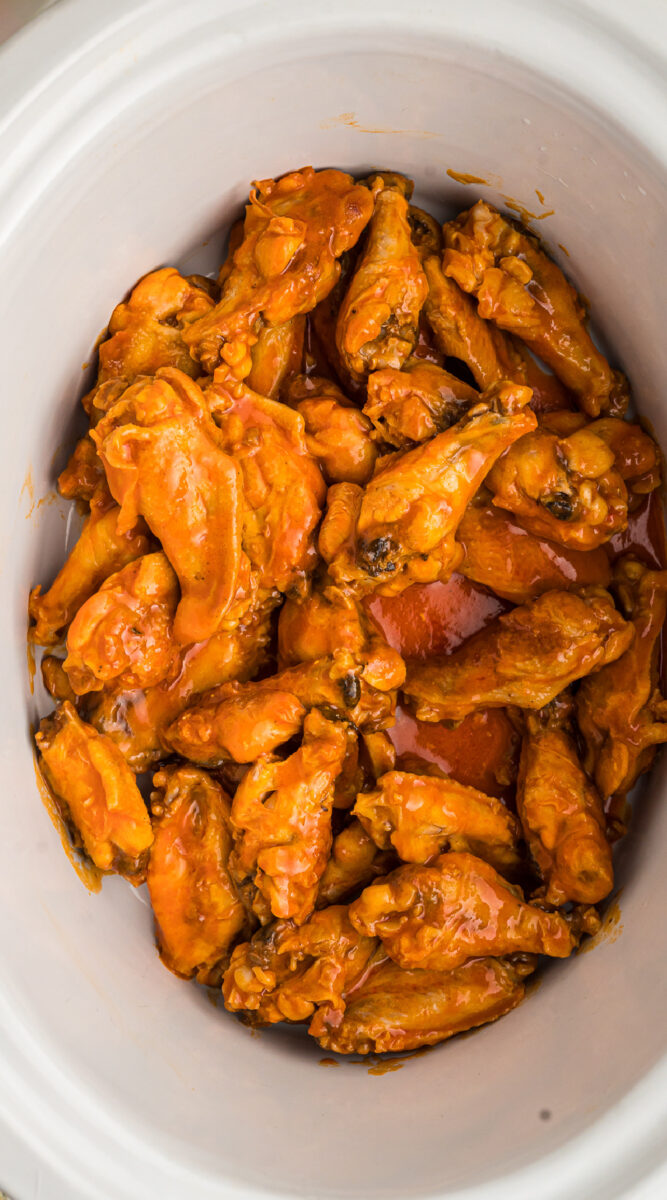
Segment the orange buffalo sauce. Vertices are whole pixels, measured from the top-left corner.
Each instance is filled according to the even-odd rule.
[[[508,796],[518,757],[519,741],[515,728],[504,710],[486,710],[472,714],[453,729],[442,723],[421,722],[399,707],[396,714],[396,723],[388,732],[405,769],[419,770],[420,763],[432,764],[462,783],[501,798]],[[414,586],[394,597],[375,597],[367,603],[369,611],[390,645],[407,658],[424,658],[453,651],[465,640],[510,607],[508,603],[456,573],[448,582]]]

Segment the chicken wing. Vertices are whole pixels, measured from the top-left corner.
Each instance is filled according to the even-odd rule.
[[[287,400],[304,419],[306,444],[310,453],[318,462],[328,485],[345,481],[363,485],[372,477],[378,450],[373,439],[371,421],[355,407],[335,384],[328,380],[311,376],[300,375],[295,378],[287,389]]]
[[[146,879],[155,919],[156,937],[162,961],[176,974],[212,986],[219,986],[233,944],[241,935],[248,936],[252,926],[229,873],[228,862],[233,843],[230,825],[230,802],[221,786],[203,770],[189,765],[163,767],[154,777],[151,798],[154,838]]]
[[[172,752],[164,732],[194,696],[231,680],[244,680],[250,678],[264,665],[270,630],[266,619],[259,619],[231,633],[219,633],[204,642],[180,650],[170,676],[157,685],[143,690],[126,691],[116,689],[93,696],[94,704],[87,717],[97,729],[112,739],[134,771],[143,771]]]
[[[389,368],[372,373],[368,378],[367,399],[363,410],[374,426],[381,439],[398,448],[405,448],[428,440],[461,420],[472,405],[479,403],[480,395],[476,390],[436,365],[417,358],[409,358],[401,370]]]
[[[43,655],[41,663],[41,672],[43,685],[51,697],[58,702],[67,700],[76,705],[78,698],[71,685],[63,666],[64,660],[54,655]]]
[[[82,604],[90,598],[109,576],[148,552],[151,546],[146,525],[138,518],[119,529],[120,509],[115,505],[93,505],[83,526],[80,536],[47,592],[42,595],[39,584],[30,592],[29,613],[35,624],[29,633],[32,640],[39,645],[50,646],[58,643]]]
[[[454,536],[467,505],[498,457],[516,440],[535,427],[535,415],[525,407],[530,398],[530,390],[513,385],[498,385],[471,409],[463,421],[411,451],[391,456],[378,464],[374,476],[364,491],[349,484],[336,485],[329,490],[327,511],[320,534],[319,548],[334,581],[385,594],[398,593],[412,584],[448,578],[463,556]]]
[[[484,389],[504,379],[528,386],[533,390],[532,406],[538,411],[566,407],[569,395],[556,377],[545,373],[520,343],[480,315],[474,300],[444,273],[439,253],[434,256],[432,252],[422,263],[430,289],[423,309],[438,346],[445,356],[459,359],[467,366],[479,387]]]
[[[91,438],[88,433],[78,441],[66,466],[60,474],[57,483],[59,492],[65,499],[74,500],[79,499],[89,504],[99,489],[106,490],[106,478],[103,465]]]
[[[281,325],[300,314],[310,312],[335,284],[341,269],[336,260],[356,243],[373,212],[373,197],[367,187],[355,184],[350,176],[338,170],[315,171],[310,166],[277,179],[257,182],[252,190],[246,212],[243,240],[233,256],[233,266],[224,283],[220,303],[187,331],[184,337],[190,351],[211,374],[222,358],[242,379],[253,367],[249,351],[256,341],[255,327],[260,316],[269,324]]]
[[[232,376],[226,368],[219,368],[205,393],[218,429],[222,447],[240,465],[245,501],[242,541],[262,592],[285,592],[301,584],[314,568],[317,558],[314,541],[314,531],[320,519],[326,488],[318,466],[307,448],[303,418],[285,405],[260,396]]]
[[[307,922],[300,926],[289,920],[279,920],[257,932],[251,941],[236,947],[223,981],[223,994],[226,1007],[231,1011],[242,1011],[253,1024],[265,1025],[284,1020],[298,1022],[309,1019],[320,1005],[339,1011],[344,1007],[343,994],[361,977],[378,945],[377,941],[359,934],[349,923],[346,906],[330,906],[311,915]]]
[[[542,250],[534,237],[518,229],[489,204],[480,200],[469,210],[444,226],[445,249],[443,260],[444,273],[455,280],[463,290],[477,296],[479,316],[497,323],[499,327],[518,336],[544,361],[576,396],[582,409],[590,416],[623,414],[630,398],[627,381],[621,373],[613,370],[591,340],[584,323],[584,310],[575,291],[557,266]]]
[[[178,601],[178,581],[165,555],[157,553],[141,557],[108,578],[97,592],[81,606],[70,626],[67,638],[67,657],[63,666],[77,695],[99,690],[112,684],[128,689],[149,687],[165,677],[173,661],[175,649],[171,635],[174,615]]]
[[[613,417],[604,417],[588,425],[589,432],[600,438],[607,444],[614,455],[614,465],[626,484],[628,491],[634,496],[640,497],[654,490],[661,484],[661,455],[657,443],[638,425]]]
[[[585,768],[594,778],[604,802],[617,795],[621,802],[641,774],[649,769],[654,757],[656,746],[667,741],[667,702],[662,695],[659,683],[660,637],[667,613],[667,571],[651,570],[633,556],[625,556],[616,566],[614,575],[615,585],[635,635],[626,652],[594,677],[583,682],[577,695],[577,720],[586,744]]]
[[[420,256],[412,241],[407,200],[400,180],[387,183],[378,176],[369,182],[376,200],[364,250],[340,307],[336,328],[336,345],[346,372],[356,383],[361,383],[369,372],[387,367],[400,367],[414,348],[417,338],[419,315],[427,293],[427,283],[421,265]]]
[[[169,267],[152,272],[141,279],[133,289],[128,299],[115,307],[109,323],[108,336],[99,346],[99,367],[96,385],[82,402],[94,426],[107,409],[111,400],[140,376],[154,375],[160,367],[174,367],[194,378],[200,374],[199,364],[191,355],[183,337],[185,328],[215,307],[208,290],[192,279],[184,278],[175,268]]]
[[[153,836],[147,811],[133,774],[112,742],[80,719],[73,706],[65,700],[52,715],[42,720],[35,739],[40,755],[39,763],[45,778],[62,807],[65,820],[73,826],[91,860],[100,870],[122,874],[137,886],[143,881]]]
[[[415,706],[417,718],[425,721],[460,720],[477,709],[517,705],[522,708],[535,709],[543,707],[573,681],[591,673],[620,657],[634,638],[633,626],[617,612],[609,595],[603,588],[587,587],[578,594],[557,590],[550,591],[498,618],[477,634],[467,640],[452,654],[422,662],[409,663],[403,693]]]
[[[287,599],[281,610],[278,625],[278,656],[282,668],[331,656],[341,651],[347,651],[361,667],[361,678],[371,686],[381,691],[391,691],[400,687],[405,680],[405,665],[399,653],[389,646],[365,609],[350,590],[330,585],[314,591],[308,598]]]
[[[180,582],[181,596],[174,623],[174,638],[183,645],[207,639],[220,629],[224,620],[231,629],[251,605],[250,564],[241,544],[245,507],[240,466],[226,452],[198,385],[181,372],[165,367],[153,379],[136,381],[92,432],[104,464],[111,492],[121,506],[120,530],[132,528],[140,513],[160,542]]]
[[[215,690],[214,698],[208,694],[181,713],[165,732],[163,738],[177,753],[196,762],[214,766],[228,760],[240,763],[252,763],[258,756],[268,755],[301,731],[307,711],[296,696],[283,688],[278,680],[274,688],[230,682]]]
[[[523,739],[517,788],[517,810],[529,851],[544,882],[546,903],[556,905],[567,903],[596,904],[606,897],[614,886],[611,850],[605,834],[605,821],[600,797],[581,767],[576,744],[568,727],[570,705],[556,702],[541,712],[526,714],[526,729]]]
[[[300,926],[315,908],[319,882],[329,857],[332,839],[331,822],[335,781],[342,768],[347,748],[346,728],[314,711],[305,718],[302,746],[284,761],[273,761],[261,756],[240,783],[233,801],[231,818],[236,840],[230,859],[230,871],[239,884],[253,884],[258,892],[252,907],[264,924],[273,917],[291,918]]]
[[[410,774],[404,771],[392,771],[380,778],[376,790],[358,795],[353,813],[382,850],[393,846],[402,860],[409,863],[425,863],[443,850],[466,851],[476,855],[502,871],[511,871],[519,865],[518,840],[520,831],[518,822],[501,801],[451,778],[439,778],[433,775]]]
[[[431,866],[403,865],[384,879],[370,885],[349,908],[349,919],[356,930],[369,937],[379,937],[388,954],[400,967],[442,971],[454,970],[470,958],[483,955],[500,956],[517,953],[544,954],[554,957],[568,957],[576,943],[569,921],[561,914],[547,912],[524,901],[520,889],[509,884],[487,863],[467,853],[442,854]]]
[[[538,538],[514,522],[509,514],[489,505],[473,503],[467,509],[457,531],[457,540],[463,548],[464,556],[458,571],[467,578],[488,588],[496,594],[516,604],[521,604],[551,589],[578,588],[592,584],[606,587],[612,578],[608,555],[602,547],[581,551]]]
[[[492,958],[478,958],[465,963],[452,971],[406,970],[387,959],[375,966],[364,980],[346,998],[344,1013],[322,1006],[313,1018],[308,1031],[324,1049],[343,1054],[395,1053],[435,1044],[456,1034],[498,1019],[520,1003],[525,993],[523,978],[533,965]]]
[[[398,865],[396,856],[391,850],[381,851],[358,819],[354,818],[333,840],[331,853],[319,883],[316,907],[321,908],[338,903],[371,882],[380,875],[384,875]]]
[[[247,378],[247,385],[255,392],[267,398],[278,399],[282,389],[290,378],[301,370],[304,344],[305,316],[298,315],[281,324],[271,324],[262,322],[257,333],[257,340],[251,351],[252,368]]]
[[[162,738],[182,756],[207,765],[214,765],[232,756],[238,762],[251,762],[260,754],[267,755],[301,730],[305,712],[319,707],[328,714],[357,728],[375,731],[388,727],[393,721],[396,699],[395,689],[383,691],[366,681],[357,660],[348,652],[340,651],[335,655],[299,665],[259,681],[241,684],[231,682],[203,694],[166,729]]]
[[[529,532],[569,547],[583,550],[597,547],[627,526],[627,490],[620,474],[614,465],[614,454],[609,445],[587,426],[562,439],[543,429],[536,430],[512,446],[488,474],[486,484],[493,496],[493,504],[513,513]]]

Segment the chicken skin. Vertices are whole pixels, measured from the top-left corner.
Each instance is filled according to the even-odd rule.
[[[556,702],[541,712],[526,714],[526,728],[523,739],[517,788],[517,809],[528,848],[544,882],[546,903],[558,906],[571,901],[580,904],[596,904],[605,898],[614,886],[611,850],[605,834],[605,822],[601,799],[580,764],[576,743],[568,726],[571,705]]]
[[[278,399],[291,376],[295,375],[300,371],[304,348],[305,316],[299,315],[281,324],[272,324],[261,322],[257,335],[257,340],[251,351],[252,368],[247,378],[248,387],[263,397],[274,399]]]
[[[348,651],[361,666],[361,678],[371,686],[381,691],[391,691],[400,687],[405,680],[405,665],[399,653],[389,646],[365,609],[350,590],[330,585],[314,591],[307,599],[287,599],[281,610],[278,625],[278,655],[281,666],[286,667],[334,655],[338,651]]]
[[[190,765],[166,766],[154,776],[151,800],[154,838],[146,879],[155,921],[157,942],[162,960],[175,974],[212,986],[219,986],[234,941],[250,932],[251,924],[228,871],[228,862],[233,843],[230,825],[230,802],[221,786],[203,770]]]
[[[354,818],[333,840],[331,853],[319,883],[316,907],[320,908],[340,902],[381,875],[385,874],[397,865],[396,855],[390,850],[382,852],[358,819]]]
[[[174,268],[166,267],[148,274],[139,281],[128,298],[114,309],[108,328],[108,337],[99,346],[99,367],[96,385],[82,402],[94,426],[109,407],[109,403],[140,376],[153,376],[160,367],[173,367],[194,378],[200,374],[199,364],[191,355],[184,341],[184,329],[215,307],[209,291],[201,286],[201,281],[185,278]]]
[[[584,551],[569,548],[537,537],[514,522],[507,512],[482,503],[472,503],[467,509],[457,531],[457,540],[464,549],[464,557],[458,571],[467,578],[486,587],[499,596],[519,605],[549,590],[581,587],[592,584],[606,587],[611,579],[611,568],[604,548],[595,548]]]
[[[203,699],[185,710],[165,732],[164,739],[179,754],[196,762],[216,766],[229,760],[241,763],[252,763],[257,757],[270,754],[301,731],[307,711],[297,696],[282,688],[277,681],[274,688],[230,682],[215,690],[214,698],[207,693]]]
[[[223,983],[225,1006],[231,1011],[241,1011],[252,1024],[265,1025],[285,1020],[293,1022],[308,1020],[319,1006],[326,1005],[327,1009],[342,1010],[344,1006],[343,995],[363,974],[378,945],[376,939],[363,936],[349,923],[347,907],[338,905],[314,912],[301,927],[290,920],[279,920],[257,932],[251,941],[235,947]]]
[[[178,599],[178,581],[166,557],[162,552],[143,556],[109,577],[97,592],[81,606],[70,626],[67,638],[67,656],[64,666],[74,691],[79,695],[113,685],[129,689],[147,687],[164,679],[174,658],[172,627]]]
[[[270,630],[266,621],[261,619],[231,633],[219,633],[206,641],[186,648],[175,647],[177,655],[168,677],[155,686],[144,689],[126,691],[120,688],[93,695],[94,704],[87,715],[91,723],[115,743],[132,769],[138,772],[144,771],[172,752],[166,738],[166,729],[198,694],[232,680],[236,681],[250,678],[264,665]]]
[[[499,800],[453,779],[393,770],[379,779],[377,789],[358,795],[353,812],[379,847],[386,850],[393,846],[401,859],[408,863],[426,863],[445,849],[470,852],[490,863],[497,869],[507,873],[519,865],[518,845],[519,827],[517,820]]]
[[[635,635],[625,653],[595,676],[583,682],[577,695],[577,720],[586,745],[585,767],[593,777],[604,802],[616,796],[621,802],[642,773],[650,768],[658,745],[667,741],[667,702],[660,691],[659,674],[660,637],[667,613],[667,571],[652,571],[631,555],[620,559],[614,571],[614,584]]]
[[[337,385],[326,379],[300,375],[295,378],[287,388],[287,400],[304,419],[306,444],[309,451],[319,464],[327,484],[349,482],[364,485],[372,476],[377,456],[377,448],[372,436],[373,428],[371,421],[352,404]]]
[[[251,192],[245,219],[243,240],[233,256],[233,265],[223,287],[219,304],[186,331],[185,339],[190,351],[210,374],[223,360],[242,379],[252,368],[250,350],[258,338],[255,331],[259,316],[268,324],[280,325],[301,314],[310,312],[333,288],[341,271],[337,259],[355,244],[370,219],[373,208],[373,197],[367,187],[355,184],[350,176],[338,170],[315,171],[310,166],[277,179],[258,182]]]
[[[589,425],[562,439],[543,429],[536,430],[512,446],[490,471],[486,481],[495,505],[512,512],[529,532],[569,547],[582,550],[596,548],[627,526],[627,491],[620,473],[615,468],[614,454],[608,443],[593,433]]]
[[[409,358],[401,370],[389,368],[372,373],[368,378],[367,399],[364,410],[382,440],[400,449],[424,442],[460,421],[472,405],[479,403],[480,395],[476,390],[436,365],[417,358]]]
[[[159,540],[179,580],[181,595],[174,622],[174,637],[183,645],[205,640],[220,629],[224,620],[231,629],[250,604],[250,565],[241,543],[245,506],[240,465],[223,450],[219,434],[198,386],[186,375],[171,368],[163,368],[154,379],[136,381],[92,432],[102,458],[112,494],[121,506],[119,525],[121,533],[133,527],[140,514]]]
[[[615,609],[610,596],[603,588],[589,587],[576,594],[555,589],[499,617],[449,655],[424,662],[409,663],[403,693],[413,705],[418,719],[428,721],[458,721],[478,709],[516,705],[525,709],[541,709],[572,682],[592,673],[621,656],[633,640],[634,628]]]
[[[35,623],[29,634],[37,645],[52,646],[59,642],[79,609],[110,576],[149,551],[151,547],[146,524],[139,518],[119,529],[120,510],[116,505],[103,503],[94,505],[72,550],[47,592],[43,594],[39,585],[31,591],[29,605],[29,615]]]
[[[383,879],[370,885],[349,908],[349,919],[356,930],[368,937],[379,937],[387,953],[399,967],[441,971],[454,970],[470,958],[484,955],[499,956],[520,953],[567,957],[575,946],[575,938],[567,919],[558,913],[551,913],[524,902],[520,889],[509,884],[486,862],[467,853],[442,854],[430,866],[404,865]]]
[[[78,441],[66,466],[60,474],[57,482],[59,493],[66,499],[90,503],[100,488],[106,492],[106,478],[103,465],[90,435],[86,435]]]
[[[414,583],[448,578],[461,561],[462,551],[454,536],[467,505],[494,463],[512,443],[535,427],[535,415],[525,406],[530,398],[530,390],[512,385],[501,385],[491,391],[456,425],[414,449],[380,462],[370,483],[364,491],[346,483],[329,489],[328,508],[319,537],[319,548],[334,581],[381,594],[396,594]]]
[[[489,204],[480,200],[469,210],[444,226],[445,249],[443,260],[444,274],[455,280],[463,290],[477,297],[479,315],[518,337],[548,365],[568,389],[576,395],[583,411],[593,418],[602,414],[623,415],[630,397],[627,382],[621,373],[612,369],[592,341],[584,323],[584,312],[577,295],[558,267],[542,250],[534,237],[518,229]]]
[[[336,655],[293,667],[260,681],[245,683],[229,683],[204,693],[169,726],[162,737],[177,753],[198,763],[214,765],[232,757],[239,762],[251,762],[259,755],[269,754],[301,730],[306,710],[320,708],[335,719],[346,722],[356,728],[374,732],[386,728],[393,723],[396,698],[395,689],[382,690],[367,682],[353,654],[340,650]]]
[[[205,391],[205,397],[215,419],[221,446],[240,467],[245,503],[242,530],[242,542],[261,593],[286,592],[302,583],[317,563],[314,532],[320,518],[326,490],[319,467],[307,448],[303,418],[285,405],[262,397],[234,378],[226,368],[220,368]]]
[[[336,346],[346,372],[354,382],[361,383],[370,372],[387,367],[399,368],[414,348],[417,338],[418,320],[427,292],[427,283],[421,265],[420,256],[412,241],[407,199],[400,181],[386,183],[379,175],[369,182],[376,200],[364,250],[340,307],[336,328]]]
[[[133,774],[112,742],[80,719],[74,707],[67,700],[50,716],[43,720],[35,737],[40,756],[39,761],[42,772],[62,808],[66,821],[72,825],[90,859],[102,871],[120,873],[136,886],[143,882],[153,835],[147,811]]]
[[[452,971],[404,970],[389,959],[380,962],[346,998],[344,1013],[324,1006],[313,1017],[309,1031],[323,1049],[343,1054],[396,1053],[435,1044],[463,1031],[494,1021],[515,1007],[525,996],[523,977],[533,966],[528,962],[515,966],[512,962],[494,958],[479,958],[468,961]]]
[[[491,322],[483,319],[474,300],[444,273],[439,253],[425,258],[423,263],[429,286],[424,311],[438,346],[445,356],[458,359],[466,365],[478,386],[484,389],[506,378],[533,389],[532,405],[537,412],[567,406],[568,393],[556,377],[544,372],[520,343]]]
[[[335,781],[342,768],[347,746],[345,727],[314,710],[305,719],[302,746],[282,762],[260,756],[240,783],[233,801],[231,817],[236,839],[230,862],[230,870],[239,883],[249,882],[258,892],[253,908],[264,924],[273,917],[291,918],[300,926],[314,910],[320,880],[328,859],[332,842],[331,819]]]

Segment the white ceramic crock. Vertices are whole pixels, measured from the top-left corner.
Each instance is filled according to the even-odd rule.
[[[667,446],[663,233],[666,208],[667,114],[663,90],[665,10],[661,2],[478,0],[473,4],[359,0],[235,3],[231,0],[62,0],[0,54],[0,311],[2,411],[2,802],[0,806],[0,1184],[20,1200],[204,1200],[236,1197],[464,1197],[468,1200],[600,1200],[667,1195],[662,1164],[667,1120],[666,999],[667,820],[664,762],[659,765],[618,863],[622,934],[553,969],[522,1007],[501,1022],[376,1077],[357,1062],[324,1069],[317,1048],[291,1032],[254,1035],[162,968],[153,949],[150,914],[141,896],[117,879],[106,880],[101,896],[87,894],[63,854],[35,786],[28,730],[45,699],[29,691],[25,649],[27,590],[34,580],[46,581],[64,552],[64,506],[33,503],[49,493],[73,433],[84,364],[115,302],[138,276],[163,262],[213,268],[221,251],[218,231],[246,195],[249,181],[310,162],[360,169],[386,164],[416,177],[420,199],[443,213],[482,194],[499,203],[509,196],[536,212],[555,210],[537,226],[592,304],[599,326],[634,383],[639,404]],[[483,176],[490,186],[467,189],[446,176],[447,169]]]

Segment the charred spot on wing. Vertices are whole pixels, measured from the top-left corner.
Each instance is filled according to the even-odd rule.
[[[369,575],[376,576],[386,572],[392,572],[396,570],[396,564],[393,560],[397,553],[398,547],[392,538],[386,535],[376,538],[368,543],[363,542],[359,545],[358,556],[361,565]]]
[[[361,685],[359,679],[354,673],[350,672],[343,677],[339,682],[345,704],[349,708],[353,708],[359,703],[361,696]]]
[[[557,520],[566,521],[572,519],[574,512],[574,507],[572,497],[568,494],[564,492],[558,492],[542,500],[543,505]]]

